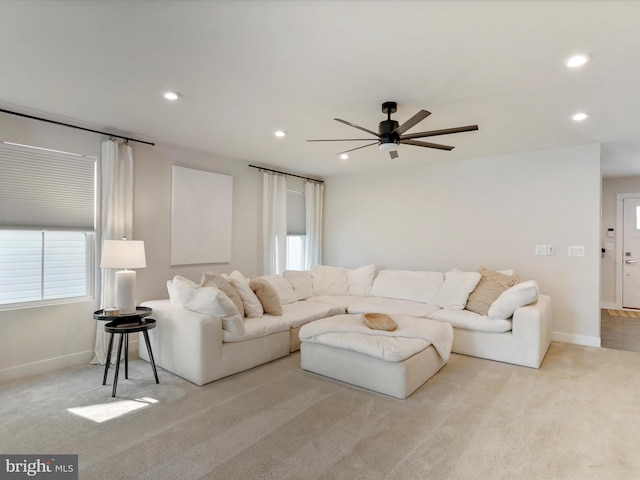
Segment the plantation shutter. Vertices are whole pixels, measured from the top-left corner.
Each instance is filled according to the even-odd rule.
[[[84,156],[0,142],[0,227],[25,228],[40,228],[94,230],[95,205],[96,159]]]

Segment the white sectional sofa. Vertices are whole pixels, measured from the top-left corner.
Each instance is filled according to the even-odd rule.
[[[508,272],[464,272],[453,270],[445,273],[439,272],[396,270],[382,270],[376,274],[374,265],[370,265],[354,270],[319,265],[306,272],[287,272],[279,276],[264,276],[250,281],[237,272],[222,278],[235,287],[239,298],[234,299],[237,308],[220,295],[220,289],[205,282],[203,287],[178,277],[168,283],[170,299],[148,301],[141,304],[151,308],[158,327],[149,333],[156,365],[198,385],[202,385],[287,355],[301,348],[298,333],[301,326],[312,321],[341,314],[380,313],[403,315],[448,322],[455,328],[452,352],[535,368],[540,366],[550,344],[552,322],[550,297],[539,294],[536,281],[520,282]],[[492,283],[492,278],[506,279],[510,282],[497,289],[503,293],[489,295],[484,287]],[[254,282],[267,287],[267,292],[251,298],[260,288],[253,290]],[[469,310],[474,303],[474,310],[489,309],[484,315]],[[147,351],[140,350],[140,357],[148,361]],[[183,291],[176,294],[176,284]],[[236,292],[228,292],[231,298]]]

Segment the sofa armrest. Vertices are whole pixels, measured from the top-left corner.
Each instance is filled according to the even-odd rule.
[[[142,305],[153,309],[151,317],[156,320],[156,328],[149,331],[150,341],[156,365],[174,373],[198,385],[202,385],[211,381],[208,371],[222,357],[222,324],[220,318],[191,311],[181,306],[172,304],[167,300],[154,300],[142,303]],[[146,349],[140,348],[140,357],[149,361]]]
[[[523,360],[525,365],[537,368],[540,366],[549,347],[551,341],[552,321],[551,300],[549,296],[543,295],[539,295],[538,299],[535,303],[516,309],[513,315],[512,322],[512,332],[516,349],[520,351],[524,354]]]

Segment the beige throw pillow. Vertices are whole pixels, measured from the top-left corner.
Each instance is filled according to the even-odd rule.
[[[215,287],[217,288],[227,295],[234,304],[243,318],[245,316],[244,307],[242,300],[238,293],[229,281],[219,274],[208,271],[203,274],[200,284],[200,286],[207,287]]]
[[[519,279],[516,275],[507,275],[481,267],[478,271],[481,275],[481,279],[469,297],[465,309],[483,315],[487,315],[492,303],[505,291],[517,283]]]
[[[233,271],[229,276],[229,280],[230,282],[237,292],[242,300],[245,314],[249,318],[261,317],[264,312],[261,302],[250,287],[248,279],[239,271]]]
[[[276,290],[267,280],[259,277],[253,277],[250,281],[250,286],[260,301],[263,307],[265,313],[277,316],[281,316],[283,313],[280,299]]]

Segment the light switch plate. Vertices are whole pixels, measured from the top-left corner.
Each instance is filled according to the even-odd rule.
[[[536,245],[535,247],[535,251],[536,255],[546,255],[547,253],[547,246],[545,245]]]
[[[555,255],[555,249],[553,245],[547,245],[546,248],[546,255],[550,256]]]
[[[585,247],[583,246],[569,246],[568,249],[568,256],[575,256],[573,257],[581,256],[585,256]]]

